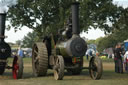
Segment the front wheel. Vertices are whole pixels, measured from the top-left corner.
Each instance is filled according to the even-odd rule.
[[[57,56],[57,58],[55,62],[54,71],[54,76],[55,80],[62,80],[64,76],[64,60],[62,56]]]
[[[92,79],[97,80],[101,78],[103,70],[102,62],[100,58],[96,57],[92,57],[89,64],[89,72]]]

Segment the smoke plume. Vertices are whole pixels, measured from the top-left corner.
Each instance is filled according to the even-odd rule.
[[[5,13],[9,10],[9,6],[10,7],[17,4],[17,0],[0,0],[0,13]]]

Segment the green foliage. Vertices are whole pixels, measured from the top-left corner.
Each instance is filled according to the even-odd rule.
[[[128,28],[124,28],[124,29],[117,30],[113,33],[109,35],[108,35],[100,40],[98,44],[97,43],[98,51],[101,52],[106,48],[113,47],[115,47],[116,44],[120,42],[121,43],[125,42],[123,41],[127,39],[128,39],[128,32],[127,34]]]
[[[101,38],[97,38],[95,41],[95,44],[98,45],[103,38],[104,37],[99,37]]]
[[[97,48],[98,46],[98,51],[100,51],[100,52],[104,50],[105,48],[114,47],[115,47],[116,44],[120,42],[121,43],[123,43],[125,39],[126,41],[128,38],[128,32],[127,34],[128,28],[128,22],[127,24],[128,20],[128,8],[127,8],[123,10],[121,16],[120,14],[120,19],[119,17],[118,21],[115,22],[113,26],[114,31],[113,29],[112,32],[112,33],[108,35],[100,40],[99,39],[99,44],[96,45],[98,45]]]
[[[95,40],[89,40],[88,39],[87,44],[95,44]]]
[[[18,4],[10,9],[8,13],[8,18],[11,22],[13,27],[17,28],[21,28],[22,26],[26,26],[32,29],[38,33],[37,35],[40,36],[46,35],[50,33],[56,33],[58,29],[62,29],[64,25],[64,22],[67,20],[71,13],[71,11],[70,7],[72,2],[76,0],[18,0]],[[122,9],[121,7],[117,7],[116,5],[113,5],[112,0],[79,0],[80,4],[80,27],[82,32],[82,30],[86,31],[90,28],[94,27],[95,28],[99,28],[105,30],[106,32],[110,32],[112,31],[111,26],[110,26],[107,24],[108,20],[114,24],[118,19],[120,16]]]
[[[111,32],[113,30],[112,27],[107,23],[109,22],[113,24],[114,24],[116,20],[120,17],[121,12],[123,8],[122,7],[118,7],[115,5],[113,5],[112,0],[83,0],[83,3],[81,3],[81,19],[82,23],[80,23],[84,26],[82,26],[85,31],[88,30],[88,29],[93,27],[94,28],[98,28],[102,29],[107,33]]]
[[[90,44],[94,44],[98,45],[103,38],[104,37],[100,37],[100,38],[95,39],[97,40],[88,40],[87,43]]]
[[[9,18],[11,22],[13,27],[17,28],[21,28],[22,26],[26,26],[32,29],[38,33],[37,35],[40,36],[45,35],[50,32],[56,32],[56,30],[63,26],[64,20],[66,16],[66,8],[67,10],[69,6],[68,5],[70,1],[66,0],[62,0],[60,1],[62,2],[58,2],[61,0],[29,0],[30,1],[26,0],[18,0],[18,4],[10,9],[8,14],[8,18]],[[63,13],[63,17],[59,17],[62,16]],[[61,21],[63,22],[60,22]]]
[[[18,40],[17,39],[16,44],[20,46],[22,43],[22,41],[21,40]]]
[[[113,28],[115,28],[119,30],[120,29],[124,29],[128,28],[128,8],[127,8],[123,10],[121,14],[119,19],[117,19],[119,20],[115,22],[113,26]],[[115,31],[115,30],[114,29],[114,31]]]
[[[36,33],[37,32],[31,32],[33,33],[29,32],[26,37],[25,35],[22,41],[22,47],[24,47],[31,48],[34,43],[39,40],[39,38]]]
[[[117,42],[118,41],[114,41],[116,40],[112,37],[114,36],[108,35],[110,36],[107,36],[101,39],[98,44],[97,46],[98,48],[96,49],[100,52],[102,52],[105,48],[114,47]]]

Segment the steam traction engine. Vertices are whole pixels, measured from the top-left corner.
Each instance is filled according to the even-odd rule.
[[[83,67],[83,56],[84,56],[87,49],[87,45],[85,41],[79,36],[80,31],[79,30],[79,4],[80,3],[76,2],[72,4],[72,16],[70,20],[69,21],[68,27],[64,30],[59,32],[55,37],[55,35],[51,35],[47,36],[43,39],[43,42],[38,42],[33,45],[32,58],[32,60],[33,72],[35,76],[45,76],[47,72],[47,69],[53,69],[54,71],[54,78],[57,80],[62,80],[64,75],[64,71],[66,68],[66,70],[74,75],[77,74],[81,74],[79,73],[83,70],[81,69],[89,69],[90,76],[94,79],[100,79],[102,74],[102,64],[101,60],[97,57],[96,56],[91,58],[90,60],[89,67]]]
[[[7,62],[7,58],[10,57],[11,57],[11,49],[9,45],[10,44],[8,44],[4,41],[5,35],[4,37],[5,30],[5,26],[6,14],[2,13],[0,13],[0,75],[2,75],[7,67],[7,69],[12,69],[13,78],[16,79],[21,78],[22,77],[23,69],[23,63],[22,58],[18,56],[14,56],[13,62],[12,66],[8,66]]]

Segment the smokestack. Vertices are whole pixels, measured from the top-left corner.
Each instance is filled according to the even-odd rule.
[[[77,2],[73,2],[75,3],[72,3],[72,30],[73,34],[75,34],[79,35],[80,31],[79,26],[79,4],[81,3]]]
[[[4,41],[5,36],[4,35],[5,31],[5,27],[6,15],[5,13],[0,13],[0,41]]]

